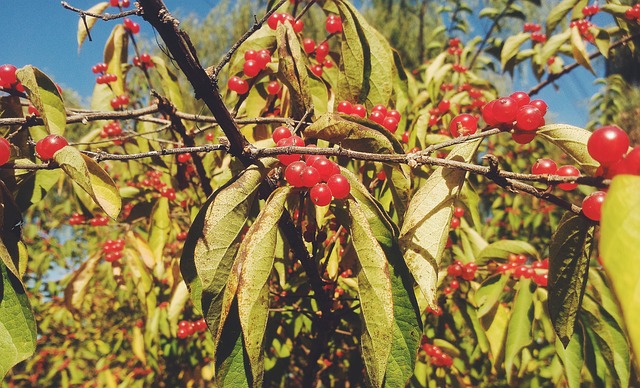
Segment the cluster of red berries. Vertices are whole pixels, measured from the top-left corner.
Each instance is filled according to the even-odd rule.
[[[179,339],[184,339],[197,333],[204,333],[207,329],[207,325],[203,317],[195,321],[182,320],[178,322],[178,329],[176,334]]]
[[[593,43],[595,39],[593,35],[588,29],[594,25],[588,20],[586,19],[582,19],[578,20],[570,21],[570,28],[576,27],[583,38],[589,42]]]
[[[549,259],[547,258],[541,261],[535,260],[529,265],[526,264],[528,259],[526,255],[522,254],[510,254],[508,257],[508,263],[503,263],[497,267],[496,272],[502,274],[509,274],[512,278],[517,279],[523,278],[528,279],[532,279],[538,286],[546,287],[548,283],[548,277]]]
[[[326,31],[330,34],[334,34],[341,33],[343,30],[342,21],[340,17],[336,15],[332,14],[328,15],[326,19],[325,24]]]
[[[541,31],[542,28],[540,24],[534,23],[524,23],[523,30],[525,32],[537,32]]]
[[[110,5],[113,7],[124,8],[128,8],[130,5],[130,0],[121,0],[123,1],[115,0],[110,0]]]
[[[191,154],[187,153],[182,153],[184,154],[178,154],[176,157],[177,162],[182,164],[187,163],[192,159],[192,158]]]
[[[547,35],[543,33],[537,32],[532,32],[531,35],[531,39],[533,42],[540,43],[545,43],[547,40]]]
[[[539,175],[556,175],[565,177],[578,177],[581,175],[579,170],[574,165],[565,165],[558,167],[556,163],[552,160],[547,158],[540,158],[532,167],[532,174]],[[579,184],[567,182],[569,183],[561,183],[556,186],[559,188],[566,191],[570,191],[576,188]]]
[[[169,199],[170,200],[175,200],[176,198],[176,194],[175,189],[168,187],[163,187],[160,191],[161,196]]]
[[[270,51],[266,49],[263,49],[258,51],[252,50],[248,50],[244,53],[244,57],[245,61],[243,65],[243,69],[244,73],[247,77],[252,78],[258,75],[260,71],[266,69],[267,66],[272,60]]]
[[[123,21],[124,28],[133,34],[135,34],[139,33],[140,29],[140,25],[137,23],[126,17]]]
[[[456,278],[460,278],[467,281],[471,281],[475,279],[476,273],[478,268],[477,263],[471,262],[464,264],[459,260],[455,260],[452,264],[447,267],[447,275],[454,278],[450,283],[448,287],[445,287],[444,294],[450,294],[454,290],[458,288],[459,284]],[[455,280],[454,284],[451,283]]]
[[[176,239],[179,241],[185,241],[187,239],[188,233],[187,231],[181,231],[177,233],[177,235]]]
[[[507,97],[501,97],[486,104],[482,110],[482,116],[485,122],[490,126],[498,126],[506,130],[515,129],[513,136],[514,141],[521,144],[529,143],[535,136],[535,131],[546,123],[544,117],[548,108],[547,104],[541,100],[531,100],[529,95],[525,92],[519,91],[513,93]]]
[[[444,352],[443,352],[441,348],[433,344],[425,343],[421,343],[421,349],[430,357],[429,360],[432,365],[438,367],[451,367],[453,363],[453,358]]]
[[[249,84],[243,79],[237,76],[232,76],[228,81],[227,85],[229,90],[236,92],[239,95],[243,95],[247,93],[249,89]]]
[[[57,135],[51,134],[40,140],[36,143],[35,148],[36,153],[39,158],[43,161],[48,161],[52,159],[55,153],[64,147],[68,145],[67,141],[64,137]]]
[[[322,70],[322,66],[330,68],[333,66],[333,62],[330,59],[326,58],[329,53],[329,45],[327,41],[322,42],[316,46],[316,42],[310,38],[304,38],[302,42],[302,47],[306,54],[310,54],[315,53],[315,58],[319,65]],[[317,76],[317,73],[312,65],[311,69]]]
[[[154,62],[153,62],[150,54],[148,53],[143,53],[139,55],[141,56],[135,56],[132,61],[134,66],[146,69],[154,66]]]
[[[102,253],[104,254],[105,261],[112,263],[122,258],[122,252],[124,248],[125,243],[125,239],[119,238],[121,239],[113,240],[109,239],[103,243],[102,249]]]
[[[372,121],[381,125],[391,133],[395,133],[402,115],[396,109],[388,109],[385,105],[379,104],[373,107],[368,117]],[[337,112],[348,115],[351,115],[356,117],[367,118],[367,111],[365,106],[361,104],[352,104],[347,101],[341,101],[337,107]]]
[[[455,230],[459,227],[461,223],[461,219],[464,215],[465,214],[465,210],[464,209],[459,207],[455,207],[454,209],[452,218],[450,224],[450,228]]]
[[[122,129],[117,121],[111,121],[103,126],[99,136],[102,138],[112,138],[120,136],[122,133]],[[118,145],[122,144],[122,140],[114,140],[114,144]]]
[[[459,56],[461,55],[463,50],[460,46],[461,42],[459,38],[451,38],[448,42],[448,48],[447,50],[448,54],[453,55]]]
[[[110,102],[111,107],[115,110],[118,110],[125,107],[129,105],[130,100],[128,95],[124,94],[121,95],[113,98]]]
[[[598,4],[594,4],[592,5],[583,7],[582,12],[583,16],[588,17],[593,16],[598,13],[600,9]]]
[[[96,83],[99,84],[108,84],[117,81],[118,77],[114,74],[105,73],[107,74],[99,75],[96,79]]]
[[[85,218],[84,215],[81,214],[76,212],[71,215],[68,221],[68,224],[72,226],[76,225],[80,225],[84,223],[85,222]]]
[[[625,18],[631,21],[636,21],[640,20],[640,3],[637,3],[625,11]]]
[[[16,74],[17,68],[14,66],[9,64],[5,64],[0,67],[0,88],[9,89],[14,89],[21,92],[24,92],[24,88],[22,84],[18,82]]]
[[[297,20],[291,15],[287,13],[274,13],[267,19],[267,23],[269,27],[273,30],[277,29],[278,24],[282,23],[283,25],[287,21],[292,25],[294,32],[299,33],[303,30],[304,24],[301,20]]]
[[[110,219],[106,216],[98,216],[93,218],[89,221],[89,222],[91,226],[105,226],[108,224],[109,220]]]
[[[350,184],[345,176],[341,175],[339,166],[325,157],[326,156],[306,154],[304,160],[300,160],[301,154],[282,154],[278,156],[279,161],[287,167],[285,171],[285,180],[294,187],[305,187],[310,188],[309,193],[312,202],[318,206],[325,206],[329,204],[333,198],[340,199],[346,198],[350,192]],[[273,131],[272,138],[278,147],[301,146],[305,145],[303,139],[295,135],[292,135],[289,129],[285,127],[278,127]]]

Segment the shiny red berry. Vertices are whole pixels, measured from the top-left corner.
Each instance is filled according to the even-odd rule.
[[[478,119],[474,116],[470,114],[465,113],[457,116],[451,121],[449,128],[452,136],[455,137],[461,136],[465,136],[473,134],[477,131],[477,123]]]
[[[605,199],[606,193],[603,191],[597,191],[592,193],[585,197],[582,203],[582,211],[585,216],[590,219],[594,221],[600,221],[601,217],[601,209]]]
[[[309,195],[313,203],[318,206],[325,206],[329,205],[333,197],[331,190],[327,184],[323,183],[319,183],[310,188]]]
[[[40,159],[44,161],[48,161],[52,159],[55,153],[64,147],[68,145],[67,141],[64,137],[57,135],[51,134],[42,139],[36,143],[35,149]]]
[[[578,169],[571,165],[566,165],[558,168],[556,175],[563,176],[579,177],[580,173]],[[575,183],[562,183],[557,185],[561,190],[569,191],[574,189],[579,185]]]
[[[629,147],[630,141],[626,132],[614,125],[600,127],[594,131],[589,138],[587,144],[587,148],[590,155],[603,166],[608,166],[620,160],[627,152]]]

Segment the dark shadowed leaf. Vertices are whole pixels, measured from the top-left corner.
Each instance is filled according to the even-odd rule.
[[[439,167],[431,175],[420,189],[411,198],[400,233],[399,243],[404,255],[405,261],[419,288],[430,305],[434,305],[436,296],[437,276],[443,251],[447,240],[454,203],[459,194],[467,172],[456,169]],[[459,161],[469,161],[476,152],[479,142],[475,141],[456,146],[450,153],[447,159]]]
[[[291,102],[292,118],[299,120],[303,118],[306,112],[312,109],[312,100],[309,88],[310,78],[308,72],[307,65],[303,59],[304,54],[300,46],[299,40],[292,27],[288,22],[284,24],[280,24],[277,30],[277,41],[279,60],[279,71],[283,76],[282,80],[291,94]]]
[[[640,295],[638,291],[640,283],[640,249],[640,235],[638,231],[640,227],[640,177],[627,175],[614,177],[603,206],[600,235],[600,252],[604,266],[612,288],[617,298],[628,333],[631,346],[635,354],[640,354]],[[636,365],[640,370],[640,358],[634,357]]]
[[[580,307],[586,285],[589,260],[589,253],[593,230],[592,224],[582,216],[567,212],[563,217],[552,239],[549,251],[549,272],[548,283],[549,297],[548,301],[549,313],[558,337],[566,347],[574,332],[574,327]]]

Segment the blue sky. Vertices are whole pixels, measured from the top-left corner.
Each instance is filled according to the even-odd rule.
[[[64,9],[57,0],[44,0],[36,2],[13,0],[1,0],[1,7],[5,16],[0,24],[0,35],[5,43],[0,56],[0,64],[9,63],[19,67],[29,64],[36,66],[48,74],[64,88],[74,89],[85,99],[91,95],[96,76],[91,73],[91,67],[102,60],[102,53],[105,41],[114,23],[121,21],[98,22],[92,31],[93,42],[86,41],[79,53],[76,41],[78,18],[77,14]],[[550,107],[550,113],[556,121],[580,126],[584,126],[588,120],[588,100],[596,90],[592,82],[596,79],[585,70],[580,69],[558,80],[559,91],[550,86],[544,89],[537,97],[545,100]],[[188,1],[166,0],[167,7],[179,15],[194,13],[205,16],[216,0],[192,0]],[[537,82],[532,76],[514,79],[514,88],[526,90]],[[154,38],[153,32],[141,18],[134,17],[142,25],[141,36],[151,42]],[[95,0],[68,0],[75,7],[87,9],[98,2]],[[34,6],[39,9],[34,12]]]

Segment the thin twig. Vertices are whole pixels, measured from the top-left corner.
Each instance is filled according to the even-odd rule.
[[[108,14],[110,13],[99,14],[88,12],[79,8],[74,7],[62,0],[61,4],[64,8],[77,13],[82,17],[85,15],[91,17],[100,19],[106,21],[122,18],[127,16],[136,15],[140,15],[142,10],[136,9],[120,12],[116,14]]]

